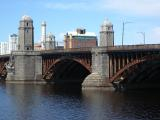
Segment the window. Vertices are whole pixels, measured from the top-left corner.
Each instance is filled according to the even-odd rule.
[[[28,29],[26,28],[25,29],[25,30],[28,34]]]

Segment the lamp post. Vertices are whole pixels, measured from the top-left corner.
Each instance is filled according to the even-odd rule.
[[[122,47],[123,45],[124,37],[124,33],[125,25],[129,23],[133,23],[131,22],[125,21],[127,22],[123,22],[122,35]]]
[[[143,36],[143,41],[145,46],[145,32],[137,32]]]

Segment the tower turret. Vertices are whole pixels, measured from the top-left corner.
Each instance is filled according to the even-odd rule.
[[[56,48],[56,44],[55,37],[51,32],[47,35],[46,40],[45,46],[47,50],[54,49]]]
[[[41,25],[41,45],[42,49],[45,49],[46,45],[45,46],[46,40],[46,22],[44,20]]]
[[[114,46],[114,36],[113,25],[109,20],[105,20],[101,26],[100,35],[100,46]]]
[[[18,50],[34,50],[34,34],[33,19],[32,21],[31,17],[24,15],[20,21],[19,30],[18,46]]]

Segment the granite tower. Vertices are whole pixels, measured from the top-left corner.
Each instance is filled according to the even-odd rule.
[[[34,50],[34,34],[33,19],[32,21],[31,17],[24,15],[20,21],[19,30],[18,46],[18,50],[23,50],[21,51],[26,50]]]

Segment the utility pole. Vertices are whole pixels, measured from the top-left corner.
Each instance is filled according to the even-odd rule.
[[[123,22],[122,31],[122,47],[123,45],[124,39],[124,35],[125,25],[129,23],[133,23],[131,22],[130,22],[126,21],[128,22]]]

